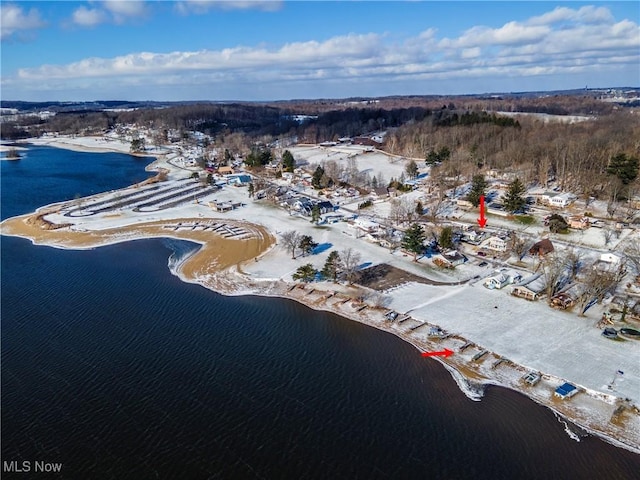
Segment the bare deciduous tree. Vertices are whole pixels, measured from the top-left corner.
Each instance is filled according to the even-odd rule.
[[[564,285],[567,272],[567,265],[566,258],[557,252],[553,252],[546,255],[542,261],[541,264],[545,281],[545,289],[547,297],[547,301],[550,302],[552,297],[559,292]]]
[[[342,265],[342,269],[344,273],[349,284],[352,284],[359,267],[361,259],[360,253],[356,251],[351,248],[348,248],[339,252],[341,260]]]
[[[390,209],[388,217],[391,223],[399,224],[402,222],[403,216],[402,208],[400,200],[401,199],[393,198],[390,201]]]
[[[384,230],[382,235],[382,239],[386,241],[388,247],[391,252],[395,250],[400,245],[400,241],[398,239],[394,234],[394,230],[392,228],[388,228]]]
[[[391,299],[387,296],[386,296],[379,292],[371,292],[366,299],[367,303],[372,306],[376,308],[381,308],[389,304]]]
[[[525,256],[529,249],[529,245],[530,243],[525,237],[518,233],[512,231],[510,242],[510,250],[513,254],[517,256],[519,262]]]
[[[600,270],[594,268],[587,272],[582,281],[584,288],[582,293],[578,299],[577,304],[579,307],[579,315],[584,316],[587,308],[591,303],[595,301],[599,303],[603,300],[607,293],[613,293],[624,274],[622,269]]]
[[[614,236],[614,229],[613,229],[608,225],[601,229],[603,235],[604,243],[605,246],[609,245],[613,236]]]
[[[580,271],[583,266],[583,255],[581,251],[575,249],[571,249],[566,256],[566,264],[567,270],[569,274],[570,280],[574,280],[580,272]]]
[[[298,247],[300,242],[301,236],[298,232],[291,230],[292,231],[287,231],[280,234],[281,240],[287,251],[291,253],[293,259],[295,259],[295,251]]]
[[[415,208],[415,204],[411,201],[405,198],[395,198],[390,201],[391,206],[389,216],[389,220],[394,223],[399,224],[405,222],[411,222],[416,215]]]
[[[633,268],[635,274],[640,276],[640,244],[637,240],[631,239],[627,239],[622,246],[622,252],[629,266]]]

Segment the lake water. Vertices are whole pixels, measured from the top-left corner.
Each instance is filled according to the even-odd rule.
[[[176,240],[143,240],[86,251],[74,251],[32,246],[28,240],[1,236],[2,286],[2,461],[59,462],[64,466],[57,478],[80,479],[378,479],[638,479],[640,456],[583,434],[580,443],[570,439],[553,413],[515,392],[490,386],[481,402],[472,402],[461,393],[448,372],[437,362],[420,357],[416,350],[396,337],[328,313],[317,312],[287,300],[253,297],[224,297],[196,285],[184,283],[171,274],[167,264],[196,247]],[[149,176],[142,168],[150,161],[119,154],[90,154],[38,147],[18,162],[2,162],[2,218],[28,212],[47,203],[121,187]],[[8,474],[5,469],[1,478],[40,478],[35,474]]]

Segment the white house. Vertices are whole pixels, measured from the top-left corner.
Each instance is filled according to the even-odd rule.
[[[486,278],[483,284],[486,288],[491,289],[500,289],[508,285],[513,284],[522,280],[522,275],[518,272],[513,270],[509,271],[505,268],[500,270],[496,270],[492,276]]]
[[[551,199],[557,196],[558,194],[557,192],[551,191],[543,191],[545,192],[533,194],[539,198],[542,203],[551,204]]]
[[[361,218],[356,218],[353,222],[355,227],[367,233],[371,233],[377,231],[379,228],[379,224],[375,222]]]
[[[563,208],[569,205],[576,199],[575,195],[568,193],[563,193],[553,196],[549,200],[549,204],[554,207]]]
[[[600,256],[600,261],[613,264],[617,266],[621,263],[622,259],[621,257],[615,254],[608,252],[610,253],[602,253]]]
[[[611,253],[602,253],[599,259],[594,263],[593,268],[601,272],[611,272],[622,271],[623,262],[621,257],[615,254]]]
[[[505,239],[495,236],[493,236],[488,239],[486,244],[486,248],[497,251],[501,252],[505,252],[507,249],[507,242]]]
[[[500,289],[507,285],[511,283],[509,277],[503,273],[500,273],[489,277],[485,280],[483,284],[486,288],[491,289]]]

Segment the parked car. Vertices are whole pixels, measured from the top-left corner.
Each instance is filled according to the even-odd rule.
[[[478,265],[481,267],[487,266],[489,264],[485,261],[482,262]]]
[[[481,251],[477,253],[478,256],[485,257],[486,255],[486,253],[485,253]]]

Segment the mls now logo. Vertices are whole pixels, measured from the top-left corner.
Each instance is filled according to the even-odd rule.
[[[10,473],[27,473],[31,472],[44,473],[59,473],[62,468],[62,463],[55,463],[39,461],[32,462],[30,461],[3,461],[3,472]]]

